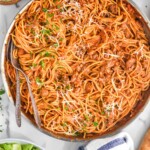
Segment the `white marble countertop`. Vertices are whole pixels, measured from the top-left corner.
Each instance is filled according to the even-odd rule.
[[[24,118],[22,120],[22,127],[20,128],[17,127],[15,120],[14,108],[13,103],[9,102],[8,98],[6,94],[5,94],[1,96],[2,100],[0,100],[0,139],[9,138],[18,138],[27,139],[32,141],[46,148],[46,150],[54,149],[57,150],[77,150],[79,146],[85,144],[82,142],[68,142],[59,140],[48,136],[42,133],[36,129]],[[135,150],[138,149],[138,146],[148,128],[150,127],[150,115],[149,117],[150,111],[150,103],[148,103],[148,104],[142,113],[129,125],[125,128],[122,130],[128,132],[131,136],[134,142],[135,146]],[[30,1],[31,0],[20,0],[22,1],[17,4],[19,5],[4,6],[0,5],[0,51],[2,48],[3,41],[10,24],[17,13],[26,3]],[[142,11],[146,14],[150,21],[150,0],[134,0]],[[4,89],[1,77],[1,74],[0,77],[0,89]],[[1,111],[1,107],[2,105],[2,109]]]

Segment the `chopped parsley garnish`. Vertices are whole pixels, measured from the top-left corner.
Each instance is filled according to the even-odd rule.
[[[52,14],[47,14],[48,17],[52,18],[54,15],[54,13],[50,13]]]
[[[68,111],[70,109],[67,107],[65,107],[65,110]]]
[[[43,69],[45,66],[45,64],[43,60],[39,62],[41,63],[40,64]]]
[[[88,121],[89,119],[88,115],[86,115],[84,114],[85,119]]]
[[[106,113],[103,111],[100,113],[103,115]]]
[[[74,136],[78,136],[82,134],[81,133],[77,131],[77,132],[74,133]]]
[[[36,36],[35,31],[32,27],[31,32],[34,36],[35,34]]]
[[[52,46],[57,47],[59,46],[58,43],[56,43]]]
[[[2,95],[6,92],[4,91],[6,90],[0,89],[0,95]]]
[[[56,90],[60,90],[62,88],[59,86],[57,86]]]
[[[47,21],[46,19],[46,25],[50,24],[49,23],[48,19]]]
[[[43,52],[40,52],[40,56],[43,56]]]
[[[43,35],[51,35],[52,31],[49,29],[42,29],[41,32]]]
[[[98,122],[93,122],[93,124],[95,127],[98,126]]]
[[[61,23],[63,23],[63,19],[61,17],[60,19]]]
[[[67,123],[64,122],[62,125],[63,127],[67,126]]]
[[[66,88],[66,90],[70,90],[70,85],[67,85]]]
[[[32,59],[33,55],[33,52],[30,51],[30,56]]]
[[[60,12],[64,12],[64,9],[60,9]]]
[[[59,27],[57,25],[53,24],[52,28],[53,26],[53,29],[59,30]]]
[[[42,85],[43,84],[39,77],[36,77],[36,84],[38,85]]]
[[[32,66],[35,67],[38,65],[34,63],[33,62]]]
[[[83,123],[83,126],[86,127],[87,127],[87,124]]]
[[[57,5],[57,8],[60,9],[62,7],[59,5]]]
[[[48,57],[50,56],[50,53],[49,52],[45,52],[45,55],[43,56]]]
[[[63,38],[60,38],[59,41],[63,41]]]
[[[47,8],[43,8],[42,10],[43,12],[47,12],[49,10]]]
[[[50,57],[55,58],[55,56],[48,52],[45,52],[44,56],[46,57]]]

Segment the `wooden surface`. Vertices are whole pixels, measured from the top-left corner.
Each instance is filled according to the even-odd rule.
[[[20,1],[21,0],[9,0],[11,1],[0,0],[0,4],[3,5],[9,5],[14,4]]]
[[[139,150],[150,150],[150,127],[143,138],[142,142],[140,146]]]

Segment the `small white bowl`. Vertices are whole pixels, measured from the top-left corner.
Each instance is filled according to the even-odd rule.
[[[10,143],[14,143],[25,144],[31,144],[40,149],[41,150],[45,150],[45,149],[38,145],[32,142],[22,139],[8,138],[9,139],[4,139],[0,140],[0,144]]]

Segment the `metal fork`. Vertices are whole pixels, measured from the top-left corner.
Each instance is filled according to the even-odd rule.
[[[16,100],[15,109],[16,123],[18,127],[21,127],[21,108],[20,93],[20,83],[19,72],[16,68],[15,70],[16,74]],[[11,64],[10,52],[12,47],[11,46],[12,40],[10,40],[8,41],[7,54],[7,58]]]
[[[13,51],[15,48],[15,46],[11,38],[10,47],[10,52],[7,53],[10,53],[10,58],[12,66],[18,71],[20,71],[24,76],[26,80],[30,96],[33,109],[35,121],[37,126],[40,128],[41,128],[41,122],[37,108],[34,98],[31,88],[30,83],[30,81],[28,77],[21,68],[18,59],[14,58],[13,55]],[[19,115],[16,115],[16,120],[18,116]],[[15,109],[17,109],[20,107],[16,106],[19,107]],[[19,106],[19,101],[18,104]]]

